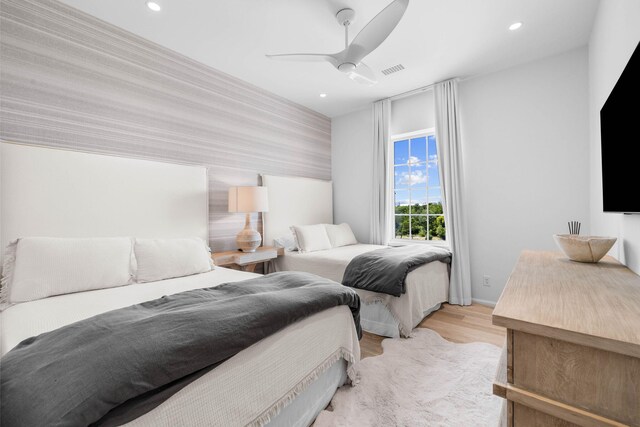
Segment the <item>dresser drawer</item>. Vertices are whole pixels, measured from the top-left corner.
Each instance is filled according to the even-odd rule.
[[[632,425],[640,425],[640,359],[634,357],[518,331],[513,332],[513,386],[580,409],[614,420]]]

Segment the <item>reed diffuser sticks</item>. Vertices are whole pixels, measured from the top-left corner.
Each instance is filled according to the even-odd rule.
[[[576,235],[578,235],[580,232],[580,227],[581,223],[577,221],[569,221],[568,224],[569,230],[569,234]]]

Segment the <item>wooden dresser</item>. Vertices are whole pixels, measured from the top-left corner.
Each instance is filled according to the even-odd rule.
[[[597,263],[581,263],[570,261],[560,252],[545,252],[523,251],[493,312],[493,324],[507,328],[507,340],[494,385],[494,393],[506,399],[501,423],[510,426],[640,426],[640,277],[608,255]]]

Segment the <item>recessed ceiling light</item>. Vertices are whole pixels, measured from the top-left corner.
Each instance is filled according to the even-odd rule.
[[[155,12],[157,12],[161,10],[161,7],[157,2],[153,1],[146,1],[146,4],[149,9]]]
[[[509,26],[509,30],[514,31],[522,27],[522,22],[515,22]]]
[[[319,95],[322,99],[323,98],[327,97],[327,94],[326,93],[322,93]]]

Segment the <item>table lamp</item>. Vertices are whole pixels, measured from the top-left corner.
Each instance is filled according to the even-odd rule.
[[[255,212],[264,212],[268,211],[268,203],[267,188],[258,186],[241,186],[229,188],[229,194],[228,208],[229,212],[241,212],[246,213],[245,227],[237,234],[236,241],[239,249],[244,252],[255,252],[262,240],[260,233],[251,227],[250,213]]]

